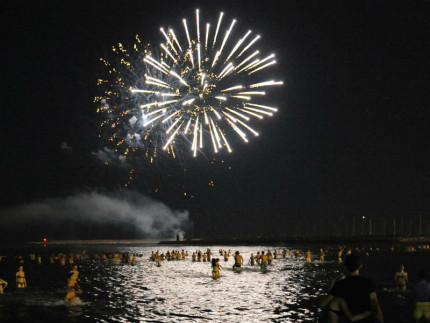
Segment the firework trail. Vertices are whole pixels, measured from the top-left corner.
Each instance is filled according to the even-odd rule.
[[[160,28],[162,41],[158,47],[154,48],[149,44],[144,44],[137,35],[133,48],[127,49],[121,44],[113,48],[117,63],[113,65],[105,59],[101,59],[108,69],[107,78],[99,79],[98,84],[103,86],[105,92],[94,100],[99,104],[98,111],[105,116],[100,128],[109,134],[108,139],[124,159],[132,152],[143,151],[145,156],[152,162],[160,150],[175,157],[175,148],[187,146],[193,156],[208,149],[216,153],[222,149],[232,152],[231,139],[235,133],[247,143],[249,136],[258,136],[258,132],[251,126],[254,120],[273,115],[278,109],[264,103],[264,99],[270,87],[283,85],[282,81],[270,79],[264,71],[277,63],[274,54],[262,55],[257,47],[260,36],[249,30],[242,32],[235,30],[236,20],[227,21],[221,11],[215,25],[200,23],[200,12],[196,9],[195,16],[191,21],[184,19],[179,30]]]

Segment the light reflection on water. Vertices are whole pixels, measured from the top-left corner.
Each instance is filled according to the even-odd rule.
[[[14,284],[16,261],[12,255],[0,264],[0,275],[10,283],[4,295],[0,295],[0,322],[201,322],[316,322],[320,312],[317,306],[319,298],[326,294],[330,283],[341,275],[343,269],[333,260],[338,257],[335,249],[326,256],[327,262],[306,264],[303,257],[299,260],[289,257],[275,260],[268,273],[261,273],[258,268],[249,266],[248,261],[251,253],[276,248],[264,246],[220,246],[210,247],[214,257],[221,259],[222,270],[220,279],[212,280],[210,262],[191,262],[192,251],[200,250],[205,251],[208,247],[186,246],[132,246],[105,245],[101,246],[87,246],[88,255],[118,252],[139,253],[136,266],[91,257],[78,262],[81,280],[80,285],[83,292],[79,296],[87,305],[67,308],[63,300],[66,293],[65,283],[70,266],[63,268],[56,264],[45,263],[50,253],[80,251],[86,247],[60,247],[36,251],[42,253],[45,262],[40,266],[27,260],[24,266],[29,286],[26,290],[16,290]],[[390,252],[386,250],[363,257],[364,266],[361,274],[370,278],[376,283],[378,295],[386,322],[408,322],[412,312],[412,297],[400,298],[392,291],[394,274],[402,262],[409,272],[410,290],[419,269],[430,270],[430,259],[427,252]],[[190,252],[186,260],[164,261],[162,266],[158,267],[149,259],[151,252],[158,249],[162,252],[180,248]],[[245,265],[240,274],[232,271],[233,260],[231,256],[226,263],[218,253],[219,249],[239,250],[243,256]],[[21,253],[28,256],[28,249]],[[317,251],[320,246],[314,246],[313,250]],[[302,253],[307,249],[299,248]],[[313,260],[318,256],[313,253]]]
[[[112,260],[91,260],[81,272],[87,278],[84,287],[86,300],[93,304],[103,304],[103,311],[98,313],[105,321],[126,322],[134,321],[151,322],[200,322],[204,321],[223,322],[260,322],[264,321],[287,322],[311,322],[317,316],[316,299],[326,292],[319,287],[328,278],[324,274],[324,265],[333,267],[333,263],[319,264],[307,264],[303,261],[290,258],[275,260],[268,273],[262,273],[257,266],[251,267],[247,263],[251,253],[269,249],[265,247],[238,247],[244,258],[245,265],[241,273],[237,273],[232,270],[233,260],[231,256],[226,263],[218,254],[218,249],[230,249],[218,246],[210,248],[216,257],[221,258],[221,277],[217,280],[212,279],[210,262],[192,262],[190,255],[186,260],[164,261],[162,267],[157,267],[154,262],[148,260],[153,248],[128,248],[128,252],[142,254],[135,266],[124,264],[115,265]],[[204,251],[208,247],[188,247],[189,254],[198,249]],[[160,252],[166,252],[168,248],[160,249]]]

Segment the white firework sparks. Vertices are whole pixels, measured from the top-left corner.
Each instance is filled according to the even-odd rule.
[[[110,69],[111,80],[99,80],[100,85],[110,84],[103,96],[95,98],[103,103],[100,112],[105,112],[108,116],[102,125],[113,130],[109,140],[119,146],[126,142],[126,148],[121,152],[125,155],[138,147],[149,150],[143,141],[149,138],[152,158],[156,155],[157,147],[174,154],[174,147],[188,145],[193,156],[197,156],[198,152],[209,149],[216,153],[223,149],[232,153],[230,141],[237,136],[247,143],[250,136],[258,136],[258,132],[252,127],[253,120],[259,120],[277,113],[277,108],[265,104],[264,99],[271,87],[284,85],[280,80],[267,80],[268,73],[263,71],[276,65],[275,54],[260,57],[260,50],[256,47],[261,37],[248,30],[241,32],[234,29],[239,25],[236,20],[226,21],[224,13],[220,12],[215,29],[210,27],[210,23],[201,23],[201,13],[196,9],[195,19],[182,19],[183,23],[179,30],[160,28],[162,42],[159,45],[159,54],[148,45],[139,50],[140,39],[134,46],[134,53],[139,52],[138,60],[132,62],[131,55],[121,45],[113,51],[122,55],[121,64],[123,71],[110,65],[106,60],[102,60]]]

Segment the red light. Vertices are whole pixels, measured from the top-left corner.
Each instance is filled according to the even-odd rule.
[[[47,242],[47,239],[45,238],[43,238],[43,242]]]

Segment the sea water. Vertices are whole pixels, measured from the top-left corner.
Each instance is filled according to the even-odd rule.
[[[218,322],[318,322],[323,313],[318,306],[319,301],[327,292],[331,283],[344,273],[343,266],[337,263],[337,251],[335,247],[330,249],[323,263],[317,261],[319,248],[325,246],[240,246],[114,245],[37,247],[18,249],[5,249],[1,252],[8,255],[0,263],[0,276],[10,284],[0,298],[0,322]],[[430,270],[430,250],[413,252],[399,251],[390,252],[389,247],[371,250],[367,248],[368,254],[362,253],[364,265],[361,274],[373,280],[376,284],[378,296],[386,322],[412,322],[413,297],[411,291],[419,269]],[[48,263],[48,255],[60,252],[82,252],[85,248],[89,258],[76,261],[79,271],[81,291],[78,295],[85,305],[69,307],[64,304],[67,275],[72,266],[68,264],[63,267],[57,262],[53,264]],[[259,251],[291,249],[300,249],[302,256],[309,247],[312,252],[312,263],[307,263],[303,257],[297,258],[290,256],[277,258],[265,273],[247,263],[251,254]],[[207,248],[211,249],[213,256],[221,260],[221,277],[216,280],[212,279],[210,262],[192,262],[191,253],[200,249],[203,253]],[[150,260],[151,251],[163,252],[183,249],[190,254],[185,260],[163,261],[161,268]],[[394,290],[394,275],[401,263],[410,276],[409,294],[400,297]],[[94,258],[95,254],[116,252],[138,254],[136,266],[109,259]],[[232,266],[234,262],[231,256],[227,262],[218,253],[218,249],[231,250],[232,254],[237,250],[243,255],[245,265],[240,273],[234,272]],[[15,273],[18,268],[17,254],[23,255],[28,288],[20,290],[15,288]],[[42,255],[42,265],[29,260],[29,252]]]

